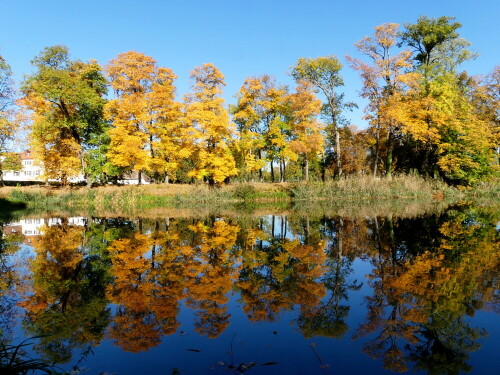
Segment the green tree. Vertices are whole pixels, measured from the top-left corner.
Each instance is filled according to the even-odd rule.
[[[296,81],[308,81],[318,89],[325,97],[327,101],[325,106],[330,118],[329,128],[333,139],[334,149],[338,175],[342,176],[341,154],[340,125],[339,120],[341,112],[343,108],[343,95],[337,92],[338,88],[344,85],[344,82],[340,72],[342,65],[336,56],[332,55],[330,56],[313,58],[300,58],[292,70],[292,75]]]
[[[420,16],[415,24],[405,24],[405,29],[401,34],[401,40],[400,45],[406,45],[413,49],[415,53],[415,59],[420,66],[427,67],[434,65],[438,65],[449,70],[454,70],[458,65],[475,56],[467,48],[471,43],[459,37],[457,30],[463,25],[457,22],[452,21],[456,18],[443,16],[436,19]]]

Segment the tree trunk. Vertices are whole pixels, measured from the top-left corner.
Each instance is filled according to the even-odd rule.
[[[309,180],[309,162],[307,157],[306,155],[305,162],[305,181],[308,182]]]
[[[283,159],[279,158],[279,164],[280,178],[280,182],[283,182],[283,173],[282,160]]]
[[[271,173],[271,181],[274,182],[275,182],[274,168],[273,161],[273,160],[270,161]]]
[[[262,183],[263,179],[263,175],[262,168],[259,168],[259,179]],[[258,151],[258,155],[260,161],[262,158],[262,153],[260,149]]]
[[[338,174],[339,178],[342,174],[341,159],[341,154],[340,137],[340,133],[338,127],[335,127],[335,134],[336,152],[337,166],[338,172]]]
[[[326,178],[326,160],[324,150],[322,154],[321,171],[321,176],[322,182],[325,182]]]
[[[138,171],[138,185],[141,185],[142,183],[142,171]]]
[[[377,117],[376,140],[375,149],[375,157],[373,171],[373,177],[376,177],[377,173],[378,165],[379,154],[379,150],[380,144],[379,146],[380,130],[380,119],[381,118]]]
[[[165,184],[168,185],[169,183],[169,176],[168,171],[165,175]]]
[[[393,146],[394,148],[393,142],[394,144],[393,139],[392,132],[389,132],[388,139],[387,155],[386,160],[386,173],[387,177],[392,175],[393,165]]]

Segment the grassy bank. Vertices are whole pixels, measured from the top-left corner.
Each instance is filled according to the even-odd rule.
[[[196,209],[203,210],[220,209],[257,209],[264,206],[277,206],[283,209],[293,206],[308,206],[315,202],[324,205],[338,205],[338,202],[351,202],[357,205],[362,205],[370,201],[376,202],[393,200],[416,201],[453,201],[470,197],[487,197],[496,198],[500,197],[500,190],[497,183],[486,184],[471,190],[458,189],[447,185],[441,181],[412,176],[397,176],[389,178],[373,178],[365,176],[355,176],[325,183],[259,183],[231,184],[214,189],[202,184],[194,185],[176,185],[110,186],[92,188],[61,188],[37,186],[21,187],[5,187],[0,189],[0,195],[12,201],[26,203],[30,209],[63,210],[73,211],[118,212],[128,214],[141,210],[163,208]]]

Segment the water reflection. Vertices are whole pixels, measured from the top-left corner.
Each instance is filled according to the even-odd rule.
[[[93,218],[39,218],[4,224],[0,248],[0,307],[2,312],[12,314],[12,291],[17,292],[18,306],[24,310],[23,329],[26,337],[43,335],[34,348],[44,358],[59,363],[70,362],[75,351],[97,346],[107,338],[124,351],[136,353],[157,347],[168,336],[180,331],[179,315],[183,305],[194,312],[193,328],[199,335],[215,339],[229,327],[235,312],[228,302],[233,293],[249,322],[277,322],[289,311],[295,314],[292,324],[306,337],[326,337],[349,340],[353,338],[362,343],[364,352],[382,363],[385,369],[398,372],[419,369],[432,373],[457,373],[470,370],[469,353],[478,349],[486,332],[471,318],[478,309],[493,310],[499,307],[498,279],[499,253],[497,224],[499,219],[498,211],[461,205],[448,210],[445,214],[409,219],[388,216],[362,219],[341,217],[281,216],[226,218],[141,220]],[[365,320],[349,325],[350,311],[361,307],[351,305],[349,297],[366,290]],[[33,254],[26,272],[10,258],[21,249],[22,241],[32,246]],[[356,273],[353,263],[358,261],[370,264],[369,275]],[[1,319],[0,326],[5,340],[13,320]]]

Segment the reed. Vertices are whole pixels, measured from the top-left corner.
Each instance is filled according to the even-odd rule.
[[[250,210],[263,205],[282,205],[286,202],[295,206],[304,205],[308,202],[354,202],[395,200],[400,201],[452,201],[480,197],[500,197],[500,189],[497,181],[482,185],[475,189],[459,189],[448,185],[442,181],[409,175],[375,178],[368,176],[350,176],[329,182],[293,183],[236,183],[215,188],[202,184],[181,184],[129,186],[107,186],[90,189],[86,188],[61,188],[34,186],[16,188],[6,187],[0,189],[0,195],[12,201],[25,203],[29,209],[102,212],[120,212],[126,214],[141,210],[165,207],[184,209],[197,208],[205,210],[218,209],[241,209]]]

